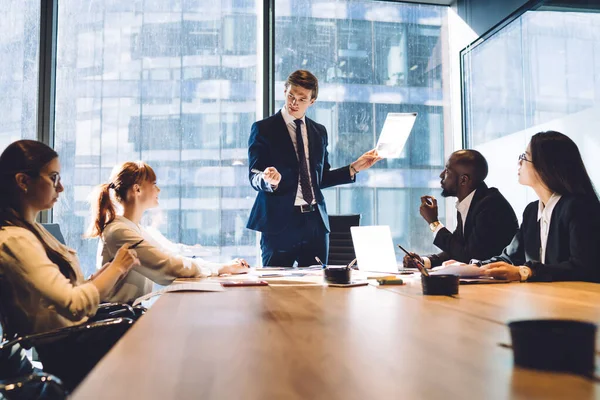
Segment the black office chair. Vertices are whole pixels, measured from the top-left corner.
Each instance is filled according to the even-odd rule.
[[[361,215],[359,214],[349,214],[347,215],[329,215],[330,230],[329,241],[329,247],[328,264],[333,265],[345,265],[352,261],[356,257],[351,235],[350,231],[350,227],[355,226],[359,226]]]
[[[67,397],[68,385],[64,384],[60,378],[35,368],[25,354],[25,348],[32,348],[59,346],[63,343],[109,337],[119,338],[134,324],[135,311],[128,305],[109,303],[100,305],[96,316],[85,324],[71,327],[61,328],[48,332],[23,336],[15,330],[6,311],[6,304],[0,300],[0,324],[1,332],[0,355],[0,399],[18,399],[63,399]],[[0,288],[4,286],[0,278]]]

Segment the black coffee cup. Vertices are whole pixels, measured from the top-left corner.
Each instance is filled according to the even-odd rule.
[[[448,296],[457,295],[459,291],[459,275],[432,275],[428,276],[422,275],[421,276],[423,295],[446,295]]]
[[[508,324],[510,329],[514,359],[514,364],[521,367],[548,371],[567,372],[590,377],[594,375],[595,369],[596,336],[597,326],[593,323],[575,320],[553,319],[542,319],[538,320],[531,320],[513,321]]]
[[[340,284],[346,284],[350,283],[351,279],[351,268],[344,266],[327,266],[324,270],[324,277],[326,282]]]

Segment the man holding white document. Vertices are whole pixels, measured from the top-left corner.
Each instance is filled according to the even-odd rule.
[[[306,111],[316,101],[318,93],[318,80],[310,71],[299,70],[292,73],[285,82],[285,105],[275,115],[253,124],[249,141],[249,177],[251,185],[258,193],[246,227],[261,232],[262,265],[292,267],[296,261],[300,267],[313,265],[316,256],[327,263],[329,223],[322,189],[333,186],[354,182],[358,172],[369,168],[381,159],[374,150],[365,153],[350,165],[332,170],[328,160],[328,141],[326,128],[305,116]]]

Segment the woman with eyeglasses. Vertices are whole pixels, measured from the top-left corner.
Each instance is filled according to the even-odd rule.
[[[511,243],[506,247],[501,255],[481,263],[484,274],[492,277],[514,281],[579,281],[600,282],[600,236],[597,231],[600,224],[600,203],[584,164],[577,146],[570,138],[559,132],[549,131],[537,133],[533,136],[525,152],[519,156],[518,183],[531,187],[540,199],[531,203],[525,209],[521,226]]]
[[[119,248],[125,244],[137,245],[136,250],[141,263],[130,271],[103,300],[114,302],[133,302],[136,298],[151,292],[154,282],[163,285],[167,285],[177,278],[204,277],[215,275],[244,273],[248,271],[248,263],[242,259],[234,259],[227,263],[215,263],[196,258],[185,257],[175,251],[178,246],[173,243],[165,243],[166,238],[159,239],[140,223],[145,210],[157,207],[160,190],[156,183],[156,173],[147,163],[139,162],[126,162],[114,168],[109,182],[98,186],[92,198],[92,222],[87,237],[101,237],[98,253],[102,258],[97,265],[99,268],[113,257]],[[122,208],[122,214],[117,214],[116,204]]]
[[[40,211],[51,209],[64,189],[60,179],[60,165],[58,154],[51,148],[40,142],[29,140],[20,140],[9,145],[0,155],[0,261],[0,304],[5,322],[10,320],[9,330],[13,333],[23,335],[47,332],[59,328],[82,324],[95,314],[101,298],[107,295],[119,279],[138,263],[135,252],[124,246],[117,252],[115,258],[103,271],[85,282],[76,252],[62,244],[36,221]],[[76,385],[102,356],[112,343],[101,345],[96,341],[88,345],[84,342],[65,347],[54,344],[37,349],[46,371],[57,375],[70,387]]]

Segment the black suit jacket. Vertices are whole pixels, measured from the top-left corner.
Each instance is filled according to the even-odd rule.
[[[600,224],[600,204],[597,199],[565,195],[561,197],[552,212],[546,248],[545,263],[540,263],[540,224],[537,218],[538,214],[538,201],[530,203],[524,211],[522,224],[512,241],[504,250],[501,255],[485,262],[503,261],[515,265],[527,265],[533,270],[533,276],[528,280],[535,281],[579,281],[600,282],[600,236],[598,232]]]
[[[299,164],[294,146],[282,115],[280,111],[274,115],[261,121],[255,122],[252,126],[249,141],[249,177],[252,187],[259,192],[255,201],[247,224],[247,228],[265,233],[277,234],[285,230],[294,212],[294,204],[298,186],[299,174]],[[309,166],[316,202],[325,227],[329,232],[329,222],[325,202],[321,189],[336,185],[354,182],[348,166],[337,169],[332,169],[328,161],[328,153],[327,149],[328,141],[326,127],[305,117],[309,147]],[[270,166],[275,167],[283,177],[275,192],[262,178],[262,174],[254,174],[250,169],[257,169],[261,171]]]
[[[467,263],[472,259],[486,260],[500,253],[513,237],[518,228],[518,222],[514,211],[511,206],[501,193],[495,188],[488,188],[485,183],[481,183],[477,188],[470,206],[465,223],[464,233],[459,226],[453,233],[444,227],[438,232],[434,240],[434,244],[441,249],[441,253],[429,256],[432,266],[438,266],[444,261],[451,259]]]

